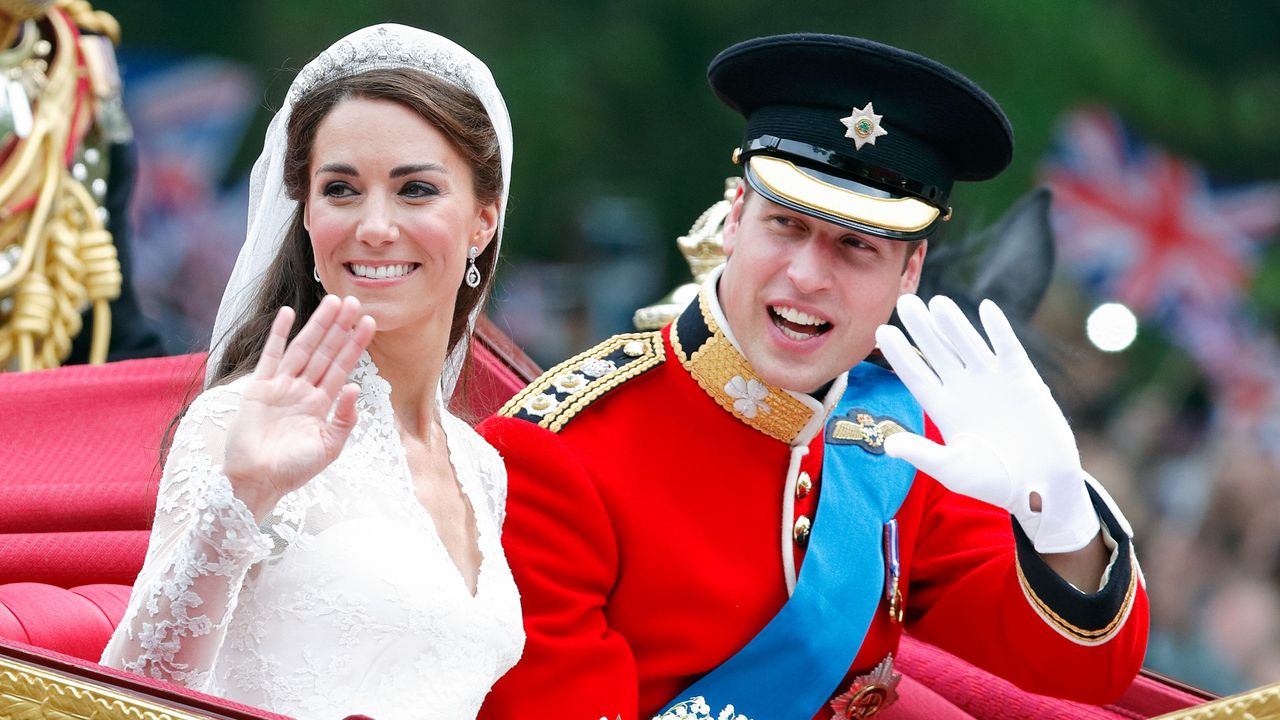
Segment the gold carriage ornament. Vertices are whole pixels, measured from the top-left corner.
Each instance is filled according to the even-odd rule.
[[[1280,683],[1275,683],[1238,694],[1159,716],[1153,720],[1273,720],[1280,717]]]
[[[105,227],[108,161],[107,146],[130,140],[130,129],[121,107],[121,85],[113,48],[119,37],[119,26],[112,17],[81,0],[0,0],[0,103],[0,371],[44,369],[59,366],[70,353],[72,339],[82,331],[82,312],[93,307],[89,362],[100,363],[106,360],[111,329],[109,302],[120,295],[122,276],[112,235]]]
[[[677,245],[689,266],[693,277],[692,282],[681,285],[656,303],[638,310],[633,314],[633,323],[637,330],[648,331],[660,329],[675,318],[697,295],[701,284],[712,270],[724,262],[725,258],[723,246],[723,225],[730,212],[738,188],[742,181],[742,177],[730,177],[725,179],[724,197],[711,206],[696,220],[688,233],[677,239]]]

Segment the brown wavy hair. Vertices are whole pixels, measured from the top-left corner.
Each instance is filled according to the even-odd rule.
[[[259,359],[278,308],[288,305],[297,312],[289,337],[293,338],[318,306],[325,289],[313,280],[314,257],[309,234],[303,226],[302,205],[308,196],[310,158],[318,126],[339,103],[350,98],[393,101],[413,111],[444,134],[470,166],[474,180],[474,194],[481,206],[497,202],[504,184],[498,138],[484,106],[474,94],[437,77],[410,69],[378,69],[329,81],[317,86],[294,104],[287,128],[287,145],[283,170],[286,195],[300,204],[278,252],[266,271],[265,279],[248,310],[233,329],[209,385],[222,384],[251,372]],[[469,341],[468,318],[473,309],[483,304],[490,288],[499,244],[492,241],[475,260],[483,281],[474,289],[463,283],[459,286],[446,351],[451,352],[459,342]]]

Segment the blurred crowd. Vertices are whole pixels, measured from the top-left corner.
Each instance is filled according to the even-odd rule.
[[[1054,386],[1075,426],[1085,467],[1106,484],[1134,526],[1135,540],[1151,600],[1151,633],[1146,665],[1151,669],[1220,694],[1231,694],[1280,680],[1280,494],[1274,455],[1268,451],[1255,424],[1215,411],[1208,390],[1189,363],[1180,361],[1175,350],[1156,367],[1145,368],[1142,383],[1125,382],[1126,358],[1092,349],[1082,335],[1084,308],[1073,288],[1057,287],[1038,318],[1044,329],[1062,343],[1061,378]]]

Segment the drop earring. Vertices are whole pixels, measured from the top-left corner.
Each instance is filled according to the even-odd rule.
[[[468,263],[464,279],[464,281],[468,287],[475,288],[479,286],[482,278],[479,270],[476,264],[476,258],[481,250],[476,246],[471,246],[468,252]]]

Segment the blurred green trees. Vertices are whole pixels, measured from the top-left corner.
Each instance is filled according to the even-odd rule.
[[[1014,165],[1000,180],[958,191],[961,225],[993,217],[1030,186],[1059,112],[1082,102],[1110,105],[1153,141],[1202,161],[1215,176],[1242,180],[1280,177],[1280,41],[1280,3],[1228,0],[1210,4],[1165,0],[936,0],[925,3],[883,3],[653,0],[648,2],[448,0],[427,3],[396,0],[322,1],[284,0],[157,4],[154,0],[105,0],[99,5],[122,21],[125,47],[234,57],[257,69],[267,86],[263,111],[239,154],[238,170],[244,172],[256,154],[268,114],[300,65],[341,35],[364,24],[395,20],[439,31],[471,49],[491,66],[511,108],[517,145],[506,249],[509,258],[571,259],[582,251],[572,222],[584,199],[595,195],[633,197],[652,208],[664,238],[674,238],[719,194],[721,178],[734,172],[728,155],[740,138],[742,122],[712,96],[705,82],[705,66],[718,50],[742,38],[785,31],[809,30],[861,35],[922,52],[964,71],[1002,102],[1013,122],[1019,143]]]

